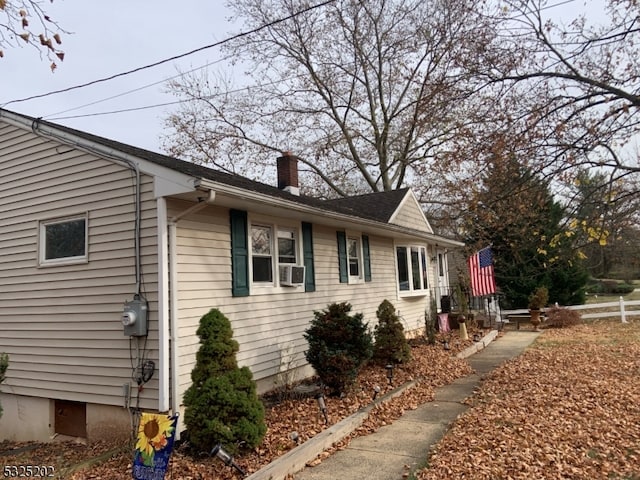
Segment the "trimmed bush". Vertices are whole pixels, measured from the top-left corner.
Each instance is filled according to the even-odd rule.
[[[411,350],[406,339],[403,326],[399,318],[396,313],[396,309],[388,300],[384,300],[379,306],[376,313],[378,319],[378,323],[374,330],[374,335],[375,341],[373,351],[373,357],[375,361],[382,364],[393,363],[404,363],[410,360],[411,356]]]
[[[5,374],[9,364],[9,358],[8,354],[4,353],[0,353],[0,385],[5,379]],[[0,404],[0,418],[2,415],[3,410]]]
[[[562,328],[580,324],[582,321],[580,313],[577,311],[562,307],[555,307],[555,306],[546,310],[547,321],[545,322],[547,326],[555,328]]]
[[[221,443],[230,453],[235,454],[242,448],[253,448],[260,444],[266,432],[266,425],[264,419],[264,407],[256,394],[256,386],[248,367],[238,368],[236,357],[239,345],[233,338],[233,332],[229,321],[218,309],[213,309],[201,318],[197,334],[200,338],[200,348],[196,355],[196,364],[191,374],[192,384],[185,393],[184,398],[185,411],[184,422],[187,427],[189,441],[194,453],[209,452],[216,444]]]
[[[306,330],[304,336],[309,345],[309,349],[305,352],[306,359],[313,367],[323,383],[332,390],[334,394],[339,394],[352,384],[361,368],[372,355],[372,338],[367,329],[367,324],[363,322],[363,315],[360,313],[349,315],[352,307],[348,302],[330,304],[325,310],[315,312],[310,328]]]

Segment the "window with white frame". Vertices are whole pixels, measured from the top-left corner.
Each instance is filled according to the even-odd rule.
[[[297,260],[296,231],[292,229],[288,229],[278,228],[278,262],[281,264],[296,264]]]
[[[45,220],[39,222],[39,264],[44,265],[74,263],[82,263],[88,260],[87,248],[88,241],[87,214],[77,216]]]
[[[347,253],[348,265],[349,277],[353,279],[359,279],[362,277],[361,258],[361,245],[360,238],[354,237],[347,237]]]
[[[298,250],[300,245],[297,229],[272,225],[252,224],[250,229],[251,249],[252,282],[259,286],[275,286],[278,275],[274,275],[273,271],[278,272],[280,265],[297,265],[300,257]]]
[[[426,247],[414,245],[400,245],[396,247],[396,259],[397,267],[398,287],[401,293],[406,292],[415,292],[424,293],[428,288],[428,276]]]
[[[273,269],[272,244],[273,232],[271,226],[251,225],[251,232],[252,274],[253,283],[273,283]]]

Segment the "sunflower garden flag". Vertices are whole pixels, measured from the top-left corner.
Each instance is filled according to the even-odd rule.
[[[132,470],[133,478],[137,480],[163,480],[167,469],[173,445],[177,425],[178,415],[173,416],[151,413],[142,413],[138,430],[137,441],[135,447],[135,455]]]

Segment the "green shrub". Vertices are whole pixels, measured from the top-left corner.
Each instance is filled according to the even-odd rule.
[[[4,353],[0,353],[0,385],[5,379],[5,374],[9,364],[9,358],[8,354]],[[0,417],[2,416],[2,412],[3,412],[1,405],[0,406]]]
[[[580,324],[582,321],[580,313],[578,311],[562,307],[555,306],[546,310],[546,317],[547,315],[546,326],[557,328],[562,328]]]
[[[411,350],[406,339],[403,326],[399,318],[396,313],[396,309],[388,300],[384,300],[379,306],[376,314],[378,319],[378,323],[374,330],[374,335],[375,341],[373,349],[373,358],[379,363],[385,364],[390,363],[404,363],[411,359]]]
[[[597,283],[588,287],[590,293],[597,294],[624,295],[633,292],[635,287],[633,285],[615,280],[602,280]]]
[[[633,285],[626,283],[620,283],[615,286],[615,287],[612,293],[624,295],[633,292],[635,288]]]
[[[546,306],[548,302],[549,297],[549,293],[547,288],[543,286],[539,286],[528,296],[528,308],[531,310],[539,310]]]
[[[241,447],[252,448],[260,444],[266,432],[266,425],[264,419],[264,407],[258,397],[251,371],[246,367],[238,368],[236,354],[239,348],[238,344],[233,338],[233,332],[229,321],[218,309],[213,309],[201,318],[197,334],[200,338],[200,348],[196,355],[196,364],[191,374],[192,384],[184,394],[185,415],[184,419],[192,449],[196,452],[209,452],[216,444],[221,443],[232,454],[237,453]]]
[[[355,379],[360,369],[372,355],[372,338],[368,332],[361,313],[350,315],[352,306],[348,302],[330,304],[325,310],[315,312],[310,328],[306,330],[304,336],[309,345],[309,349],[305,352],[306,359],[313,367],[324,384],[337,394],[343,392]]]

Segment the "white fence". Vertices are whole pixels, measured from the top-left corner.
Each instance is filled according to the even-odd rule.
[[[619,317],[623,323],[627,323],[627,317],[636,316],[640,316],[640,310],[629,309],[629,307],[635,307],[640,306],[640,300],[626,301],[621,296],[618,301],[595,304],[590,304],[571,306],[565,307],[567,308],[580,311],[582,319],[587,319],[613,317]],[[520,309],[516,310],[501,310],[501,320],[507,319],[508,315],[521,314],[526,314],[530,312],[526,309]]]

